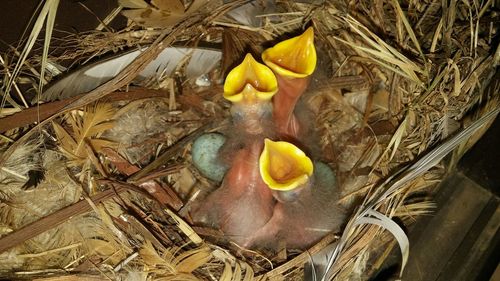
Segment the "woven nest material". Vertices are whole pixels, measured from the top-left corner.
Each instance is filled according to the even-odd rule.
[[[127,0],[103,22],[108,23],[121,11],[130,20],[127,28],[117,31],[95,31],[62,38],[64,48],[35,50],[25,57],[22,51],[4,56],[21,64],[4,64],[4,96],[0,122],[2,132],[0,166],[0,276],[8,278],[58,280],[58,276],[70,275],[77,280],[266,280],[303,280],[305,265],[314,254],[323,250],[331,253],[326,280],[365,280],[374,274],[396,243],[386,220],[396,219],[405,229],[419,216],[433,211],[432,192],[447,172],[487,128],[499,103],[499,81],[496,69],[500,59],[492,1],[404,1],[388,0],[366,1],[237,1],[224,4],[217,1],[195,0],[190,3],[178,2]],[[225,129],[229,119],[229,103],[222,99],[221,84],[225,75],[248,51],[257,54],[276,41],[300,33],[306,26],[314,26],[319,62],[311,86],[303,101],[314,115],[313,125],[320,136],[319,142],[325,159],[336,171],[341,192],[339,203],[351,211],[340,233],[330,233],[306,252],[288,249],[273,254],[243,249],[227,240],[220,231],[192,225],[187,212],[199,194],[218,187],[200,175],[190,162],[190,142],[201,134]],[[105,56],[125,50],[137,51],[137,46],[144,46],[143,52],[122,69],[87,89],[84,71],[56,87],[67,90],[51,91],[49,86],[61,81],[59,67],[62,63],[81,70]],[[187,50],[171,71],[137,79],[139,75],[164,49],[181,47]],[[220,56],[207,74],[191,69],[190,58],[198,52],[207,57],[209,51],[216,51]],[[58,1],[47,0],[39,18],[47,17],[48,28]],[[41,85],[51,82],[35,101],[42,101],[32,107],[26,100]],[[384,215],[379,226],[367,220],[377,218],[375,214]],[[439,162],[451,150],[453,155],[445,162]],[[462,134],[464,128],[475,128]]]

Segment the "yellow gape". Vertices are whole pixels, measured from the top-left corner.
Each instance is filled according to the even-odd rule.
[[[224,98],[234,103],[255,103],[261,101],[269,101],[277,91],[277,80],[271,69],[264,65],[259,63],[253,58],[251,54],[247,54],[242,63],[237,66],[230,71],[226,78],[224,86]]]
[[[302,185],[307,183],[310,177],[313,173],[313,164],[309,157],[306,156],[304,152],[294,145],[288,142],[280,141],[275,142],[265,138],[265,145],[259,159],[259,166],[261,177],[271,190],[286,191],[292,190]]]
[[[262,57],[264,63],[272,69],[276,73],[284,77],[297,78],[303,78],[312,74],[315,70],[317,59],[314,43],[314,32],[312,27],[309,27],[302,35],[283,41],[268,49],[263,52]]]

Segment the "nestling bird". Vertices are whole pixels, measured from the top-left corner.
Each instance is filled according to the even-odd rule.
[[[257,141],[250,146],[235,152],[233,164],[227,173],[221,186],[207,197],[203,204],[193,215],[195,222],[202,223],[214,227],[219,227],[229,239],[237,243],[241,244],[250,236],[265,225],[271,217],[275,203],[271,191],[261,179],[258,168],[258,160],[262,147]]]
[[[324,163],[312,161],[296,144],[310,144],[309,150],[316,145],[308,141],[310,134],[294,114],[295,105],[308,86],[310,77],[316,67],[316,53],[313,41],[313,31],[310,27],[301,35],[281,42],[262,53],[262,59],[270,68],[257,62],[248,54],[243,61],[228,74],[224,86],[224,97],[232,102],[231,110],[233,122],[232,133],[224,139],[213,136],[205,139],[217,139],[218,147],[225,143],[217,154],[211,152],[207,161],[215,165],[222,158],[227,157],[229,170],[225,175],[221,187],[210,194],[203,203],[192,211],[194,221],[213,227],[218,227],[233,241],[247,248],[265,247],[273,249],[283,246],[290,248],[306,248],[328,233],[339,228],[344,215],[336,203],[335,176],[332,170]],[[288,141],[273,141],[269,139],[284,139]],[[197,145],[203,150],[204,145]]]
[[[285,137],[289,136],[294,138],[298,137],[300,127],[299,122],[293,113],[297,102],[306,89],[309,84],[310,76],[315,70],[317,60],[314,42],[314,32],[311,26],[304,33],[299,36],[285,40],[266,50],[262,54],[262,59],[267,66],[271,68],[277,77],[278,85],[278,92],[273,98],[273,119],[278,132]]]
[[[270,69],[254,60],[252,56],[248,54],[240,65],[234,68],[227,76],[224,87],[224,97],[233,103],[231,110],[233,118],[233,127],[234,135],[228,137],[225,146],[231,147],[225,153],[229,158],[229,169],[224,178],[221,186],[207,197],[200,206],[194,208],[192,215],[195,222],[204,224],[213,227],[218,227],[233,241],[240,244],[248,237],[266,224],[271,217],[275,202],[270,190],[263,181],[259,172],[259,157],[263,147],[263,140],[266,129],[264,125],[271,116],[271,99],[277,90],[277,80]],[[215,157],[225,157],[219,155]]]
[[[266,125],[270,125],[272,110],[271,100],[278,90],[278,86],[276,78],[271,70],[264,65],[259,63],[253,58],[251,54],[247,54],[242,63],[231,70],[227,76],[224,86],[224,98],[232,102],[231,112],[235,128],[240,132],[244,132],[248,134],[255,135],[263,134],[266,129]]]
[[[205,134],[195,140],[192,147],[193,162],[200,172],[207,178],[220,182],[228,168],[232,159],[232,153],[249,143],[258,140],[262,140],[264,136],[272,137],[272,106],[271,99],[277,91],[277,81],[272,71],[264,65],[259,63],[249,54],[247,54],[241,64],[232,69],[227,76],[224,85],[224,98],[232,102],[231,110],[232,120],[232,127],[226,132],[226,136],[220,134],[214,133]]]
[[[263,247],[275,249],[281,246],[303,249],[310,246],[326,234],[339,228],[344,218],[344,214],[337,204],[335,185],[335,177],[332,171],[327,165],[320,162],[313,163],[309,157],[297,147],[291,143],[280,141],[276,142],[266,139],[264,148],[259,159],[260,173],[262,178],[266,184],[273,192],[274,196],[278,201],[274,208],[272,217],[266,225],[246,240],[243,246],[251,248],[256,247]]]

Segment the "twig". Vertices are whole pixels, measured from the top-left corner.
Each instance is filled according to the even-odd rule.
[[[302,253],[296,257],[284,264],[260,276],[256,276],[257,280],[260,278],[272,280],[274,277],[278,276],[287,271],[297,266],[302,265],[309,261],[309,256],[314,254],[320,251],[327,245],[328,245],[338,238],[334,234],[330,234],[325,236],[322,240],[308,250]]]
[[[37,253],[26,254],[22,254],[18,255],[18,257],[23,258],[33,258],[40,257],[46,255],[55,253],[71,249],[78,247],[79,247],[83,244],[80,242],[72,244],[66,246]]]
[[[16,92],[26,108],[30,108],[29,107],[16,82],[17,81],[13,81],[13,85]],[[10,78],[12,77],[10,72],[2,56],[0,54],[0,64],[1,62],[4,66],[4,68],[9,79]],[[6,93],[7,96],[10,93]]]
[[[5,251],[36,236],[61,224],[65,222],[72,217],[91,211],[92,209],[86,200],[82,200],[69,206],[63,208],[38,220],[12,232],[0,239],[0,253]],[[96,204],[114,197],[116,194],[125,190],[124,188],[118,187],[115,189],[109,189],[91,197],[92,202]]]
[[[43,120],[59,112],[64,107],[85,95],[86,94],[81,95],[66,99],[43,104],[38,107],[29,108],[0,119],[0,132],[4,132],[13,129],[35,123],[38,119]],[[136,87],[135,87],[126,92],[114,92],[105,98],[108,101],[134,100],[146,98],[166,97],[166,92],[159,90],[154,90]]]
[[[138,252],[135,252],[129,256],[124,260],[117,265],[113,270],[114,272],[118,272],[119,271],[126,265],[131,261],[136,258],[139,254]]]

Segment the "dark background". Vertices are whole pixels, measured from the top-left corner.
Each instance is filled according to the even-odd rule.
[[[85,0],[81,1],[71,0],[60,0],[59,6],[56,17],[54,32],[60,31],[71,32],[78,32],[91,30],[96,28],[100,23],[98,18],[102,20],[117,6],[117,0]],[[8,43],[16,47],[22,33],[28,25],[31,17],[39,4],[46,1],[40,0],[2,0],[0,3],[1,18],[0,16],[0,51],[5,51]],[[125,26],[126,20],[123,16],[118,16],[111,24],[111,28],[119,28]],[[92,13],[86,10],[82,5],[85,5]]]
[[[485,188],[500,196],[500,119],[498,116],[494,123],[486,133],[476,144],[461,160],[459,164],[459,169],[470,178]]]

